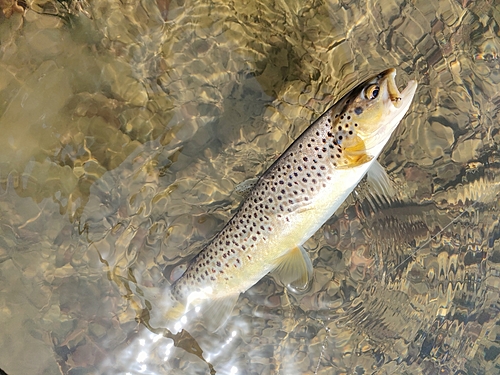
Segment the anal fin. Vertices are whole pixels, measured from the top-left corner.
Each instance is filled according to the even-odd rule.
[[[299,245],[280,258],[276,262],[276,267],[272,272],[275,277],[282,283],[289,288],[292,292],[299,293],[306,291],[310,284],[310,281],[312,277],[313,269],[309,256],[303,247]]]

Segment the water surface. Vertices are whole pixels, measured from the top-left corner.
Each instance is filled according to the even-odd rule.
[[[500,372],[499,290],[500,286],[499,158],[499,37],[500,7],[491,1],[247,1],[107,1],[33,2],[23,15],[7,4],[0,20],[0,292],[0,367],[9,374],[312,374],[489,374]],[[261,174],[316,117],[359,82],[389,67],[396,67],[401,88],[412,78],[420,83],[413,105],[380,158],[398,191],[390,202],[372,197],[364,184],[306,244],[315,268],[311,289],[301,296],[288,292],[268,276],[242,295],[225,328],[210,334],[201,323],[175,336],[151,319],[159,314],[154,292],[168,285],[172,273],[197,253],[234,213],[243,198],[234,191],[237,184]]]

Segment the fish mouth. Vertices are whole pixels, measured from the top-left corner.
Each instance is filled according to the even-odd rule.
[[[383,72],[377,76],[379,88],[382,94],[380,110],[383,112],[383,121],[378,123],[378,129],[374,131],[369,135],[363,138],[366,150],[372,150],[371,152],[378,155],[381,149],[374,151],[381,146],[385,145],[391,135],[407,112],[411,104],[417,88],[417,83],[413,80],[409,81],[406,87],[400,92],[396,84],[395,78],[396,74],[396,69],[392,68]]]
[[[417,88],[417,82],[414,80],[410,80],[405,88],[400,92],[396,84],[395,78],[396,76],[396,69],[392,68],[382,73],[382,74],[386,79],[389,98],[391,102],[395,108],[408,108],[413,98]]]

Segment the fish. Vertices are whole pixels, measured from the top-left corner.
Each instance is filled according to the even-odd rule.
[[[306,287],[312,277],[313,270],[309,256],[302,246],[334,213],[366,174],[379,185],[385,185],[387,176],[376,160],[410,107],[417,88],[416,80],[409,81],[405,89],[400,92],[395,82],[396,70],[391,68],[367,80],[353,89],[310,125],[258,179],[249,190],[248,195],[232,218],[191,261],[182,275],[174,282],[163,296],[166,310],[162,315],[168,321],[177,320],[194,309],[202,315],[212,331],[218,330],[228,319],[241,293],[246,291],[270,273],[284,285],[300,290]]]

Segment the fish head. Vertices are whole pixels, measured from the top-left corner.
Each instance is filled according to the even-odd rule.
[[[393,132],[408,110],[415,94],[417,86],[416,81],[410,81],[404,90],[400,92],[395,82],[396,70],[392,68],[385,71],[361,84],[343,99],[342,109],[337,115],[334,129],[338,141],[346,151],[355,154],[363,153],[371,158],[376,158],[382,150]]]

